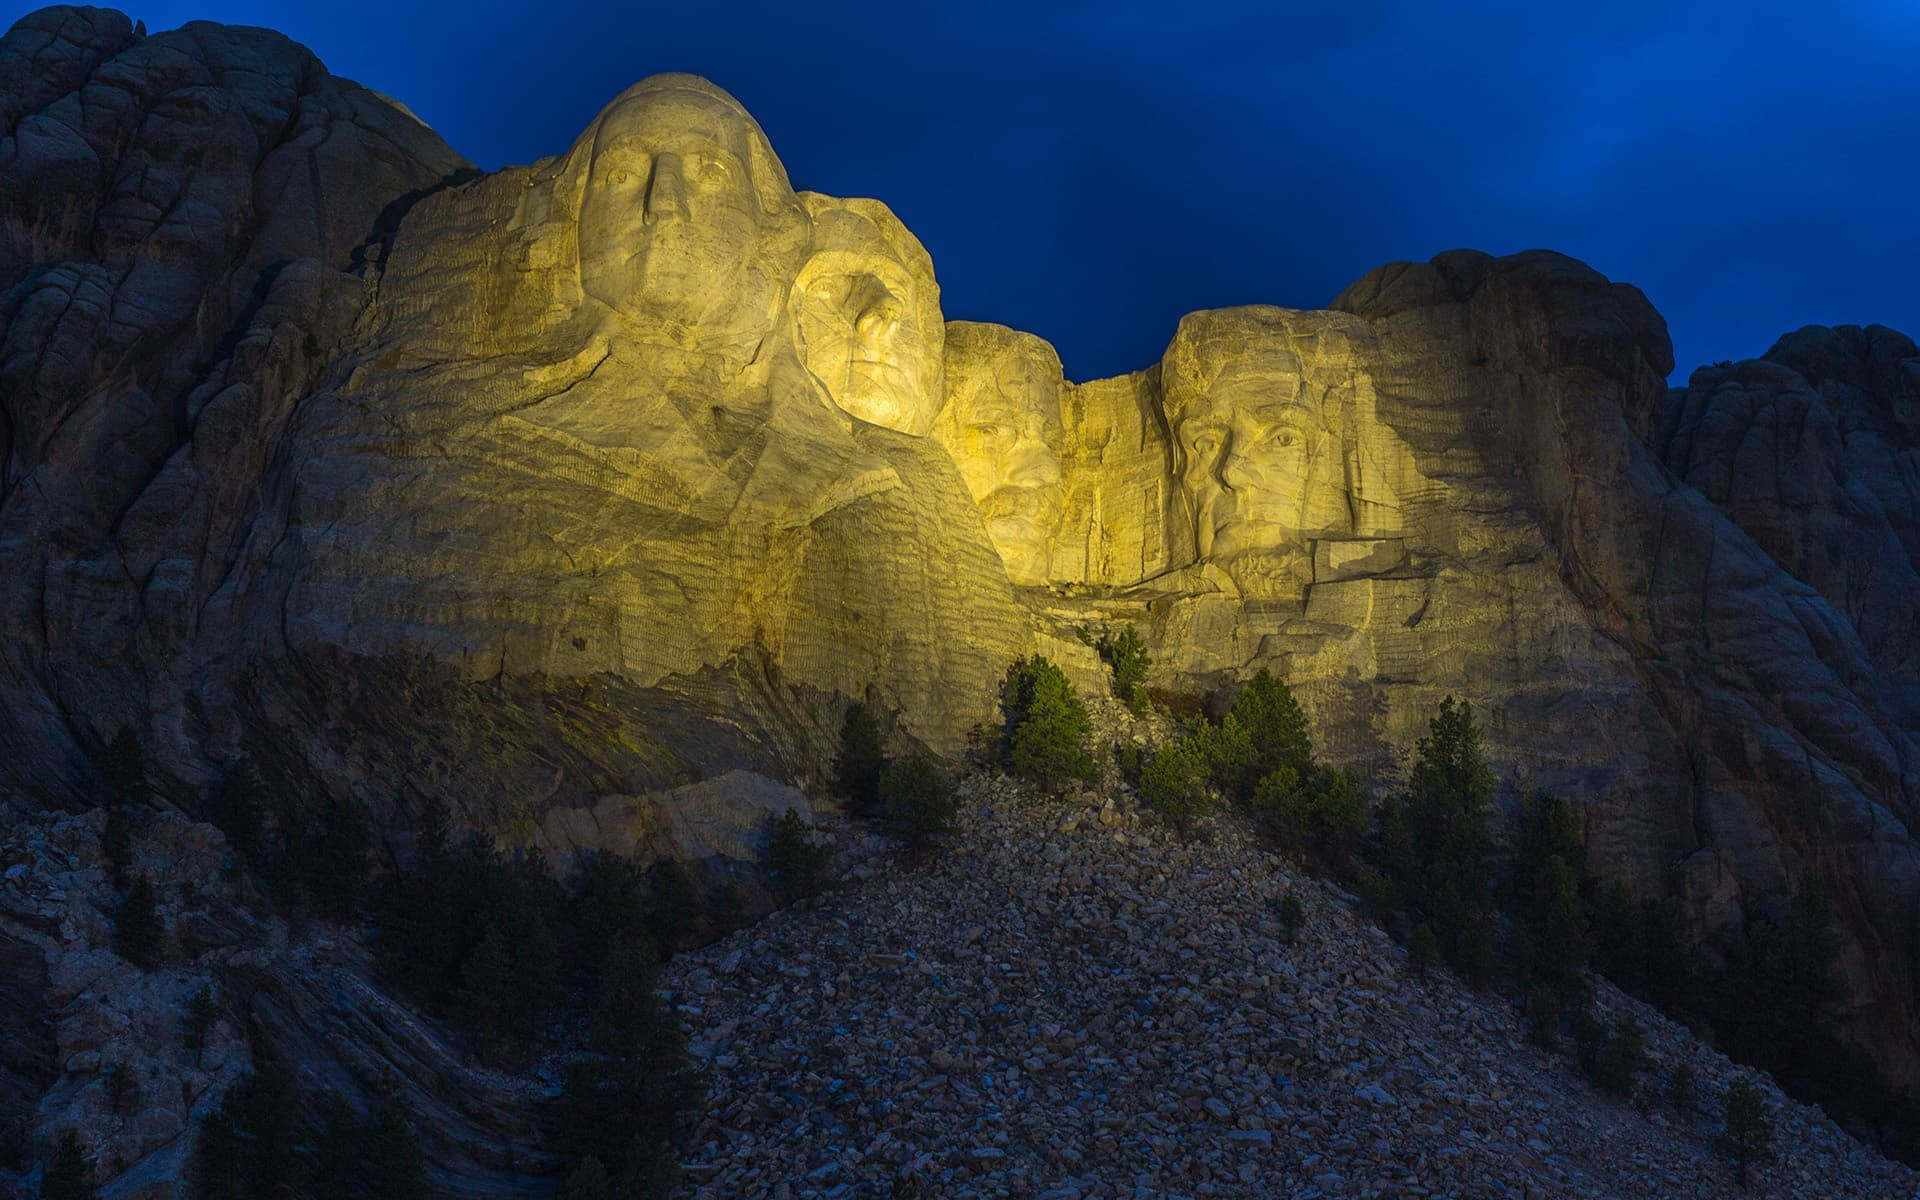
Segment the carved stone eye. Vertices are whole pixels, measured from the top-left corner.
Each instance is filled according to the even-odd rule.
[[[627,172],[623,170],[614,170],[609,177],[609,182],[614,186],[625,186],[629,180],[629,176]]]

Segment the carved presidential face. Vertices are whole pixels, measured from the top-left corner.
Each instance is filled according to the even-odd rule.
[[[1306,537],[1351,526],[1345,498],[1343,449],[1325,407],[1325,391],[1310,384],[1293,354],[1280,347],[1257,347],[1223,366],[1202,394],[1169,396],[1178,455],[1179,482],[1193,514],[1195,543],[1200,558],[1226,562],[1251,554],[1287,553],[1304,548]]]
[[[798,206],[763,139],[745,112],[717,91],[670,83],[640,90],[615,103],[597,121],[578,217],[581,290],[642,324],[657,324],[662,340],[690,347],[744,342],[762,336],[772,326],[782,272],[772,240],[779,227],[799,220]]]
[[[916,435],[928,432],[942,399],[940,360],[943,329],[930,258],[892,214],[875,201],[833,199],[809,194],[805,199],[814,221],[814,252],[795,281],[791,306],[799,330],[803,360],[841,410],[870,423]]]
[[[1044,582],[1062,507],[1060,369],[1049,348],[1038,339],[1021,335],[982,363],[964,364],[970,346],[949,335],[950,401],[934,433],[947,445],[985,519],[989,535],[1016,583]]]

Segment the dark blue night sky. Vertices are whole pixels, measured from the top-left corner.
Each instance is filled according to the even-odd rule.
[[[765,126],[798,187],[884,199],[932,251],[949,317],[994,320],[1034,331],[1056,343],[1072,378],[1120,373],[1155,361],[1181,313],[1250,301],[1318,308],[1373,265],[1468,245],[1500,253],[1538,246],[1561,250],[1645,291],[1671,324],[1680,379],[1702,362],[1760,355],[1780,333],[1806,323],[1881,322],[1920,336],[1920,0],[1778,4],[1339,3],[1198,5],[1198,14],[1127,3],[676,4],[195,0],[127,6],[155,32],[197,18],[273,26],[312,47],[331,69],[402,100],[462,152],[487,169],[559,152],[625,84],[663,69],[700,72],[736,94]]]

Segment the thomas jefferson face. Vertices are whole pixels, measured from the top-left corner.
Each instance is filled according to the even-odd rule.
[[[663,324],[669,341],[712,343],[750,338],[771,325],[775,292],[764,244],[774,219],[765,209],[762,195],[770,186],[785,190],[785,182],[754,178],[756,132],[745,113],[721,98],[687,86],[665,86],[619,102],[599,119],[579,215],[580,274],[583,291],[622,313]]]
[[[928,393],[928,340],[912,297],[913,285],[905,272],[882,262],[840,263],[805,278],[796,298],[795,315],[801,329],[807,367],[825,384],[832,399],[844,411],[870,423],[915,434],[925,433],[939,398]]]
[[[962,475],[985,516],[989,534],[1015,583],[1039,583],[1046,578],[1052,540],[1061,515],[1061,446],[1063,438],[1057,364],[1034,347],[1014,345],[955,393],[937,431],[953,454]]]
[[[1277,347],[1263,347],[1222,368],[1204,395],[1178,397],[1173,427],[1180,457],[1180,483],[1194,514],[1196,546],[1200,556],[1224,563],[1250,554],[1303,552],[1307,537],[1349,525],[1340,443],[1322,409],[1323,398],[1310,387],[1292,353]]]

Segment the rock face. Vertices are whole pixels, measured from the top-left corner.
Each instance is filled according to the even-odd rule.
[[[1801,331],[1759,362],[1706,370],[1671,397],[1665,324],[1638,291],[1556,254],[1453,254],[1376,269],[1319,313],[1252,307],[1188,315],[1155,367],[1127,377],[1072,384],[1044,341],[995,326],[943,321],[929,255],[883,204],[794,192],[766,135],[730,96],[691,75],[654,76],[616,97],[563,155],[481,177],[399,106],[339,79],[276,34],[199,25],[150,38],[117,13],[49,8],[0,39],[0,580],[3,761],[36,801],[80,803],[98,786],[93,758],[120,725],[140,730],[169,798],[186,806],[242,755],[286,787],[359,796],[392,835],[434,794],[503,838],[566,853],[596,845],[738,853],[742,826],[821,773],[847,700],[867,698],[901,741],[951,752],[985,719],[1007,661],[1040,647],[1100,687],[1080,629],[1130,619],[1149,637],[1160,691],[1216,697],[1262,666],[1296,686],[1331,757],[1389,773],[1449,692],[1480,707],[1509,795],[1551,786],[1586,803],[1592,859],[1648,894],[1677,893],[1703,931],[1772,909],[1814,867],[1843,882],[1855,1028],[1897,1072],[1920,1079],[1914,1024],[1920,860],[1910,831],[1920,797],[1919,359],[1889,330]]]

